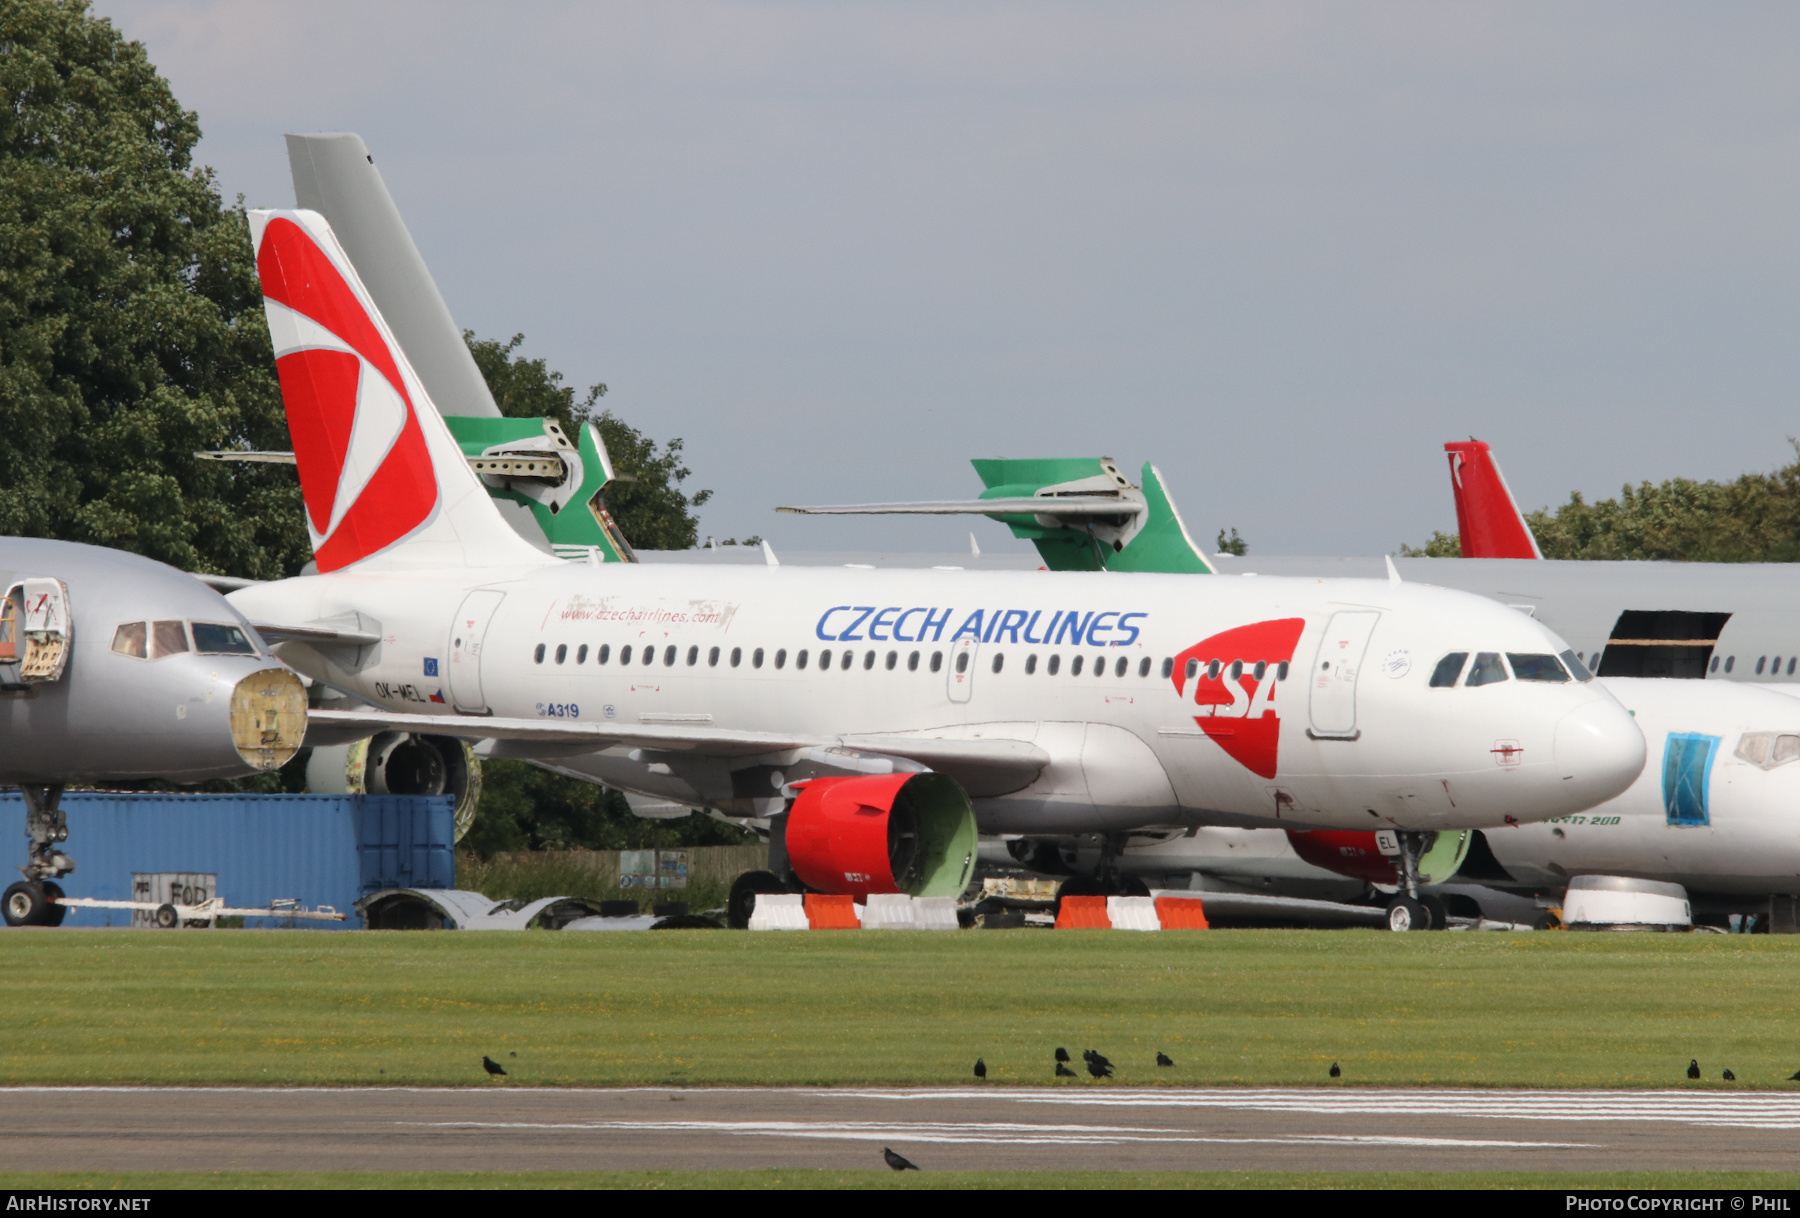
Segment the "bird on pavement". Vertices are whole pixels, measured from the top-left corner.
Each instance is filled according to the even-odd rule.
[[[1724,1081],[1736,1081],[1736,1075],[1729,1069],[1725,1069],[1722,1076]]]
[[[890,1148],[883,1147],[883,1158],[887,1165],[895,1171],[914,1170],[920,1170],[916,1165],[894,1151]]]
[[[1062,1047],[1058,1047],[1055,1051],[1055,1060],[1060,1063],[1068,1063],[1071,1059],[1066,1048]],[[1800,1079],[1800,1073],[1795,1076]]]
[[[1697,1059],[1691,1059],[1686,1074],[1687,1078],[1691,1080],[1698,1080],[1702,1075],[1697,1063]]]
[[[1086,1067],[1089,1074],[1095,1079],[1109,1078],[1114,1074],[1109,1063],[1104,1063],[1100,1060],[1089,1060]]]
[[[1338,1079],[1341,1075],[1341,1070],[1339,1064],[1334,1061],[1329,1070],[1329,1077]]]
[[[1055,1076],[1059,1078],[1067,1077],[1072,1078],[1077,1077],[1075,1073],[1062,1063],[1058,1061],[1055,1068]]]
[[[503,1076],[508,1073],[500,1064],[494,1061],[489,1057],[484,1055],[482,1059],[483,1068],[491,1076]]]
[[[1160,1051],[1156,1054],[1156,1064],[1160,1067],[1171,1067],[1176,1063],[1164,1053]]]
[[[973,1068],[973,1072],[976,1079],[984,1081],[987,1075],[987,1070],[984,1059],[978,1058]]]

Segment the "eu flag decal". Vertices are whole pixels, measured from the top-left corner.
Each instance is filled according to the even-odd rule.
[[[438,659],[434,657],[428,657],[423,659],[423,675],[427,677],[437,677],[439,674]]]

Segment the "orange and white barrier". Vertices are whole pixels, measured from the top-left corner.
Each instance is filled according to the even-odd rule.
[[[956,930],[958,926],[955,899],[947,897],[910,897],[903,894],[873,894],[860,906],[850,894],[757,894],[749,925],[750,930],[889,929]]]
[[[1056,923],[1057,929],[1111,929],[1145,931],[1208,928],[1202,901],[1197,897],[1130,897],[1068,896],[1063,898]]]

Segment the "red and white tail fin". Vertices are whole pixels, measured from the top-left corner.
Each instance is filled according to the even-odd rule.
[[[448,567],[542,565],[548,558],[508,527],[464,457],[328,224],[315,211],[250,211],[251,233],[317,568],[324,573],[352,565]]]
[[[1462,557],[1469,558],[1504,558],[1539,559],[1543,556],[1485,441],[1471,441],[1446,443],[1454,494]]]

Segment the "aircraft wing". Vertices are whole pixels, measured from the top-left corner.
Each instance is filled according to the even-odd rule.
[[[251,625],[265,641],[272,643],[291,641],[303,642],[318,646],[356,647],[371,646],[381,642],[381,636],[371,632],[323,624],[291,625],[254,621]]]
[[[1029,785],[1050,761],[1049,755],[1031,742],[1007,739],[955,739],[911,737],[780,734],[684,725],[640,725],[487,717],[398,714],[384,711],[309,711],[307,746],[341,744],[388,731],[409,732],[469,739],[520,742],[508,755],[529,758],[532,744],[544,745],[546,756],[568,757],[570,745],[588,745],[593,752],[616,745],[723,758],[743,757],[795,749],[838,748],[905,758],[957,779],[973,796],[998,795]]]

